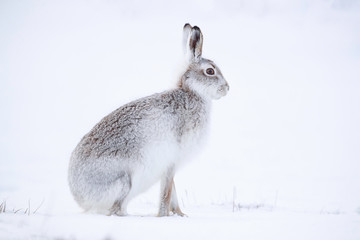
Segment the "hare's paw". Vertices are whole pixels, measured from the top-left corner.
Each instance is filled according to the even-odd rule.
[[[175,214],[182,217],[188,217],[188,215],[184,214],[178,206],[177,208],[171,209],[171,211],[175,216]]]
[[[179,207],[175,207],[177,208],[172,208],[168,210],[166,209],[160,209],[160,210],[157,216],[159,217],[172,216],[177,215],[183,217],[187,217],[187,215],[183,213]],[[170,214],[171,213],[173,214]]]
[[[127,213],[125,203],[124,205],[122,201],[115,201],[115,202],[111,208],[109,210],[109,214],[107,215],[111,216],[109,215],[121,216],[125,216],[129,215]]]
[[[128,215],[126,211],[120,211],[116,212],[112,215],[123,217],[123,216],[127,216]]]
[[[169,209],[164,208],[160,208],[159,211],[158,215],[156,216],[159,217],[163,217],[171,215],[168,213],[170,212]]]
[[[109,211],[109,212],[108,216],[115,215],[113,216],[118,216],[122,217],[123,216],[127,216],[128,214],[125,210],[121,210],[119,209],[115,211],[110,210],[112,211]]]

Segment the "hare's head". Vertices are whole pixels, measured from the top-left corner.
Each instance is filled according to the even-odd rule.
[[[180,81],[180,85],[183,89],[193,91],[207,99],[218,99],[226,95],[229,89],[229,85],[224,78],[220,70],[213,61],[203,58],[202,59],[202,54],[203,36],[200,29],[196,26],[193,27],[189,24],[185,24],[183,32],[183,42],[187,63],[188,64],[185,72],[182,76]]]

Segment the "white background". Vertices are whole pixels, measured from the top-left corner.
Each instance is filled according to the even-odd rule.
[[[23,218],[22,213],[31,204],[32,210],[44,202],[37,213],[60,219],[59,215],[66,213],[79,220],[85,218],[89,221],[97,216],[82,215],[71,196],[67,184],[67,166],[71,152],[79,141],[102,117],[129,101],[174,87],[181,73],[182,53],[182,27],[187,22],[200,27],[204,35],[203,56],[216,61],[230,86],[229,95],[213,103],[211,133],[202,154],[180,171],[176,177],[179,199],[184,212],[191,212],[204,221],[208,215],[223,217],[222,223],[233,220],[235,215],[221,215],[232,211],[232,205],[275,210],[288,212],[323,214],[345,218],[349,216],[356,217],[351,223],[359,227],[360,196],[360,2],[355,0],[282,1],[278,0],[230,1],[99,1],[1,1],[0,7],[0,202],[6,201],[8,212],[19,209],[16,220],[8,213],[0,215],[0,223],[13,222],[4,226],[6,239],[17,227],[18,221],[28,222],[28,228],[23,228],[21,238],[36,231],[31,223],[41,220]],[[158,199],[156,187],[132,202],[129,212],[135,214],[155,214]],[[43,235],[50,238],[56,236],[83,238],[82,231],[58,233],[50,227]],[[284,226],[277,217],[265,224]],[[334,224],[343,236],[344,227]],[[69,221],[65,216],[54,223]],[[212,211],[212,207],[221,205],[220,209]]]

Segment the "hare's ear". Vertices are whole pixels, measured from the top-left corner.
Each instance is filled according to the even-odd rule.
[[[192,27],[188,24],[187,23],[184,27],[184,35],[185,50],[186,58],[191,62],[196,62],[200,61],[202,53],[203,37],[200,29],[196,26]]]
[[[192,26],[188,23],[186,23],[183,28],[183,46],[184,54],[188,55],[189,36],[192,29]]]
[[[196,62],[200,61],[202,53],[203,37],[200,28],[199,28],[196,26],[194,26],[191,31],[189,41],[189,48],[193,62]]]

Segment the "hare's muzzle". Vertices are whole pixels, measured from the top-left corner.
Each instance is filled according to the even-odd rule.
[[[227,82],[225,84],[219,87],[218,92],[221,96],[225,96],[229,90],[229,86]]]

